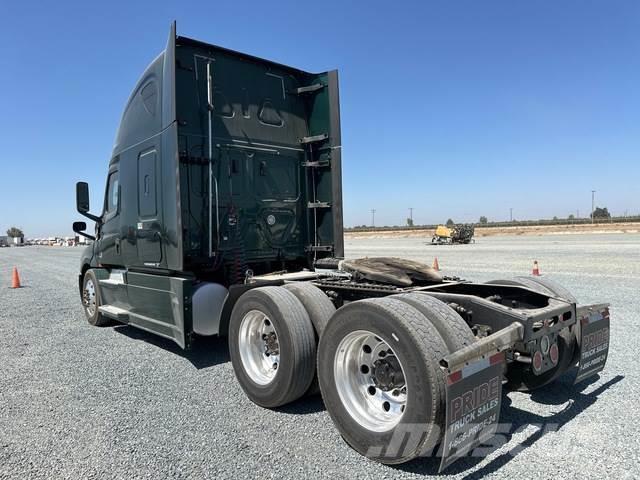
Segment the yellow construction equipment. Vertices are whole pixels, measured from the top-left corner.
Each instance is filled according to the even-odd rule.
[[[457,224],[450,227],[443,225],[438,225],[432,239],[432,244],[467,244],[473,242],[474,230],[473,225]]]

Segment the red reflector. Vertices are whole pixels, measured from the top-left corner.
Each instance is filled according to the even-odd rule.
[[[542,355],[540,351],[536,351],[534,354],[533,359],[533,366],[535,370],[541,370],[542,366]]]
[[[550,358],[553,364],[555,365],[558,363],[559,353],[558,347],[556,343],[554,343],[550,348],[550,353],[549,351]]]
[[[504,361],[504,353],[502,352],[498,352],[500,353],[493,354],[490,358],[490,364],[493,365],[500,363]]]
[[[458,370],[458,371],[452,373],[448,376],[447,381],[449,385],[453,384],[462,379],[462,370]]]

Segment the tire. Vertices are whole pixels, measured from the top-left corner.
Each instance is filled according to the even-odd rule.
[[[333,303],[325,293],[313,284],[304,282],[285,284],[283,287],[295,295],[297,299],[301,302],[309,316],[316,333],[315,338],[317,343],[331,317],[335,313],[336,309]],[[306,395],[318,395],[320,391],[317,375],[314,374],[314,377]]]
[[[572,303],[577,303],[577,300],[573,294],[567,289],[558,283],[546,278],[534,276],[517,276],[512,279],[502,280],[493,280],[486,283],[491,284],[498,284],[522,286],[546,295],[549,295],[557,297]]]
[[[304,307],[307,312],[319,339],[336,309],[333,303],[325,293],[313,284],[305,282],[289,283],[282,287],[294,294]]]
[[[467,323],[451,308],[443,302],[435,298],[425,294],[415,293],[407,293],[405,294],[394,295],[390,297],[404,302],[412,306],[422,313],[435,327],[447,346],[449,354],[467,346],[473,344],[476,339]]]
[[[250,400],[259,405],[268,408],[276,408],[300,398],[308,389],[315,374],[316,344],[314,329],[308,314],[302,304],[292,292],[277,286],[256,287],[244,293],[237,301],[231,314],[229,329],[229,348],[232,365],[239,383]],[[264,337],[271,338],[270,343]]]
[[[334,423],[347,443],[359,453],[381,463],[394,464],[404,463],[433,449],[441,439],[445,410],[445,393],[444,376],[437,362],[448,353],[447,346],[434,326],[416,309],[403,301],[388,297],[352,302],[337,310],[321,337],[318,352],[318,376],[325,405]],[[370,362],[381,359],[394,364],[393,372],[401,371],[404,379],[401,383],[396,374],[386,375],[384,367],[380,376],[376,373],[377,365]]]
[[[561,330],[558,334],[558,340],[559,360],[557,366],[540,375],[535,375],[529,365],[514,362],[510,364],[506,374],[509,389],[524,391],[532,391],[542,387],[556,380],[578,362],[580,353],[579,343],[580,335],[580,326],[578,321],[574,326]],[[554,296],[571,303],[577,303],[576,298],[564,287],[551,280],[533,276],[519,276],[512,279],[489,281],[488,284],[496,284],[521,286],[545,295]]]
[[[88,323],[93,326],[101,327],[111,325],[112,321],[108,318],[98,311],[98,307],[102,304],[98,280],[93,269],[88,269],[83,277],[82,298],[83,307]]]
[[[514,278],[530,286],[534,291],[537,287],[541,293],[546,293],[550,294],[574,304],[578,304],[576,297],[567,289],[556,282],[549,279],[533,276],[529,277],[525,276],[519,276]],[[581,330],[581,325],[578,318],[576,323],[569,328],[569,333],[563,331],[563,335],[567,342],[575,342],[573,356],[568,368],[578,363],[580,356]]]

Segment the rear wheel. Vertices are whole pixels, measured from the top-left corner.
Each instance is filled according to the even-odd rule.
[[[318,355],[318,376],[325,405],[334,423],[347,443],[359,453],[382,463],[393,464],[406,462],[433,448],[439,442],[444,420],[444,377],[437,363],[447,352],[446,345],[433,325],[417,310],[407,303],[388,297],[353,302],[339,309],[329,323],[320,340]]]
[[[104,316],[98,309],[101,304],[101,298],[98,280],[93,269],[86,270],[83,280],[82,297],[82,302],[88,323],[94,326],[106,326],[111,324],[111,320]]]
[[[329,321],[336,309],[333,303],[325,293],[313,284],[305,282],[292,283],[282,286],[295,295],[302,304],[307,312],[316,332],[318,338],[321,336]]]
[[[579,321],[574,326],[561,330],[558,334],[557,340],[558,354],[558,365],[540,375],[535,375],[530,365],[516,362],[510,364],[506,374],[509,388],[522,391],[531,391],[537,389],[554,381],[579,361],[580,348],[579,347],[580,329]],[[495,284],[521,286],[543,294],[556,297],[571,303],[577,303],[576,298],[564,287],[548,279],[537,277],[518,276],[512,279],[502,280],[494,280],[486,283]]]
[[[393,295],[391,298],[397,299],[411,305],[423,314],[433,325],[438,331],[447,346],[450,353],[454,352],[475,342],[475,337],[467,323],[451,308],[446,304],[440,300],[425,294],[415,293]]]
[[[577,303],[577,300],[573,294],[567,289],[558,283],[544,277],[532,276],[518,276],[511,279],[501,280],[493,280],[486,283],[491,284],[497,284],[523,286],[525,287],[543,294],[557,297],[572,303]]]
[[[272,408],[284,405],[301,397],[309,387],[314,375],[316,342],[313,327],[308,315],[300,301],[289,291],[281,287],[268,286],[255,288],[243,294],[238,300],[232,312],[229,327],[229,347],[232,365],[239,383],[249,398],[255,403],[264,407]]]
[[[305,308],[314,327],[316,335],[315,338],[317,342],[333,314],[335,313],[336,309],[333,303],[325,293],[313,284],[306,282],[285,284],[283,287],[295,295]],[[321,393],[316,375],[315,374],[313,380],[306,394],[309,395],[315,395]]]

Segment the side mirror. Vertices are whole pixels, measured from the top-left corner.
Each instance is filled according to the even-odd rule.
[[[85,182],[77,182],[76,187],[76,205],[77,211],[86,217],[95,222],[100,223],[101,219],[98,217],[89,213],[90,206],[89,197],[89,185]],[[86,229],[86,227],[82,230]]]
[[[76,204],[78,212],[82,214],[88,213],[90,209],[89,194],[89,188],[88,183],[84,182],[78,182],[76,185]]]
[[[86,238],[88,238],[92,240],[95,240],[95,236],[90,235],[85,233],[84,231],[86,230],[87,226],[85,222],[74,222],[72,226],[73,231]]]

